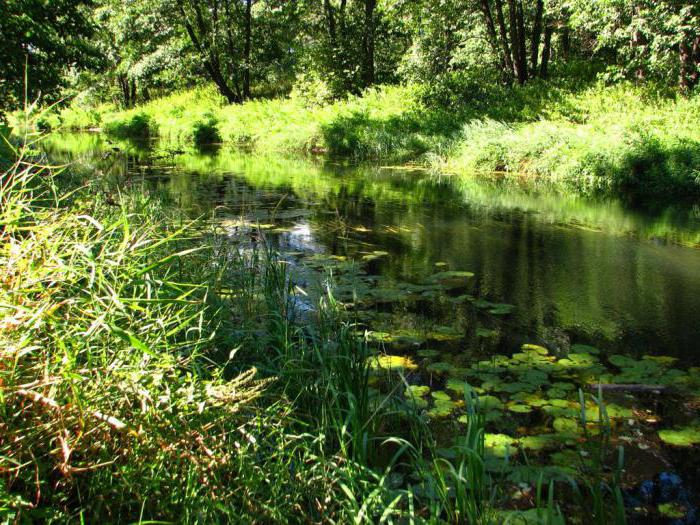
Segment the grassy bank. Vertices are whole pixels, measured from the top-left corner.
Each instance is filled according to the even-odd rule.
[[[156,100],[125,112],[109,106],[86,109],[76,105],[46,119],[46,125],[75,129],[101,128],[118,137],[159,137],[182,144],[230,143],[267,152],[310,152],[392,162],[420,162],[441,171],[464,177],[476,175],[511,179],[533,185],[546,185],[587,194],[600,193],[624,195],[635,203],[700,196],[700,131],[696,124],[700,116],[700,98],[682,99],[656,92],[652,87],[627,84],[613,86],[534,82],[524,87],[485,90],[475,86],[472,92],[443,103],[440,110],[431,100],[436,96],[417,86],[380,88],[366,92],[363,96],[316,106],[298,95],[286,99],[250,101],[242,105],[227,105],[210,89],[199,89]]]

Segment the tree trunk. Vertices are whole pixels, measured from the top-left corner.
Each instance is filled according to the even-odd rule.
[[[335,48],[337,40],[335,14],[335,12],[330,0],[324,0],[324,8],[326,16],[328,34],[331,46]]]
[[[681,92],[685,94],[689,93],[691,89],[690,81],[691,69],[694,66],[691,46],[689,46],[687,42],[682,41],[679,45],[680,71],[679,76],[679,87]]]
[[[480,4],[482,12],[483,13],[487,29],[487,35],[493,51],[498,58],[499,56],[499,65],[504,74],[510,74],[506,70],[506,65],[502,50],[499,45],[494,21],[489,4],[489,0],[481,0]]]
[[[222,96],[226,98],[229,103],[240,103],[242,100],[240,94],[235,92],[227,83],[221,71],[219,61],[214,52],[206,43],[206,27],[198,0],[194,0],[193,5],[195,11],[197,22],[202,38],[198,37],[196,32],[193,26],[190,22],[185,11],[184,4],[184,0],[178,0],[177,4],[179,9],[182,21],[184,24],[188,35],[194,46],[201,58],[205,69],[211,80],[214,82]]]
[[[131,103],[131,107],[135,106],[137,102],[137,85],[135,79],[131,79],[131,85],[130,89],[131,93],[130,97]]]
[[[698,34],[694,40],[692,48],[692,52],[694,59],[694,67],[693,71],[690,76],[691,84],[692,88],[697,87],[700,82],[700,34]]]
[[[522,71],[522,79],[521,84],[528,80],[528,76],[526,38],[522,0],[516,0],[516,16],[519,42],[518,47],[518,52],[519,70]]]
[[[538,61],[543,18],[544,10],[544,0],[537,0],[535,18],[532,32],[530,56],[532,76],[536,76],[538,72]]]
[[[571,47],[571,43],[570,30],[568,16],[567,14],[562,22],[560,41],[562,57],[564,61],[568,61],[570,57]]]
[[[630,43],[631,48],[636,52],[632,55],[636,58],[642,53],[637,48],[641,47],[646,43],[643,35],[641,31],[637,28],[635,28],[632,33]],[[642,64],[636,69],[635,75],[639,80],[643,80],[646,76],[646,73]],[[635,11],[635,15],[639,15],[641,12],[641,8],[637,5],[634,10]]]
[[[122,103],[125,108],[128,108],[130,105],[130,93],[127,80],[125,76],[121,74],[117,76],[117,83],[118,83],[122,98]]]
[[[496,14],[500,37],[503,50],[505,65],[509,75],[510,76],[516,75],[516,71],[514,65],[513,57],[511,53],[511,48],[508,39],[508,33],[505,22],[502,0],[495,0]]]
[[[682,41],[679,46],[680,69],[679,80],[679,88],[684,94],[688,94],[697,86],[700,79],[700,74],[698,70],[700,65],[700,35],[692,40],[692,42]]]
[[[545,30],[541,61],[540,68],[540,74],[539,72],[541,78],[547,78],[548,74],[548,66],[551,53],[551,40],[552,34],[554,29],[551,23],[547,23]]]
[[[375,32],[374,13],[376,6],[376,0],[364,0],[365,8],[365,23],[363,39],[364,54],[363,61],[363,83],[366,88],[374,84],[375,71],[374,68],[374,42]]]
[[[526,64],[523,64],[524,51],[521,47],[521,45],[524,41],[524,37],[521,39],[519,32],[518,14],[515,0],[508,0],[511,43],[515,73],[519,83],[524,84],[527,79],[527,73]]]
[[[245,19],[244,65],[243,76],[243,100],[250,98],[251,57],[252,37],[252,0],[246,0]]]

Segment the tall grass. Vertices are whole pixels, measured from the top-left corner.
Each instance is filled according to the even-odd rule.
[[[177,213],[168,213],[160,200],[136,191],[111,195],[67,170],[60,173],[23,147],[11,167],[3,173],[0,189],[2,345],[0,367],[0,454],[1,464],[0,516],[8,520],[135,522],[141,520],[165,520],[182,522],[340,520],[351,515],[357,502],[364,506],[369,495],[381,503],[382,484],[368,465],[360,461],[360,447],[348,447],[345,439],[328,444],[314,417],[306,416],[274,381],[275,363],[262,373],[236,354],[254,356],[264,365],[266,352],[279,352],[280,331],[270,327],[289,318],[281,303],[290,303],[287,289],[274,273],[284,266],[270,254],[219,243],[201,223],[184,221]],[[290,345],[308,345],[308,352],[324,353],[293,325]],[[338,373],[326,372],[321,384],[334,388]],[[251,336],[266,327],[269,338]],[[352,486],[352,503],[344,490]],[[350,357],[351,366],[363,366]]]

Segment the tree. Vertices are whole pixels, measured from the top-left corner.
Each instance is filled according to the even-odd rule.
[[[95,60],[96,54],[88,39],[94,34],[94,27],[90,20],[89,9],[94,4],[89,0],[4,0],[0,5],[0,108],[0,113],[17,106],[23,99],[25,64],[27,68],[27,93],[30,98],[36,98],[41,94],[48,102],[59,96],[59,88],[65,84],[65,73],[69,70],[83,67]]]
[[[301,39],[304,43],[302,73],[322,78],[337,97],[348,93],[357,93],[373,84],[396,80],[399,60],[408,46],[409,32],[405,30],[396,1],[380,0],[307,0],[304,4],[305,29]]]
[[[505,80],[515,79],[521,84],[534,77],[541,76],[546,77],[548,72],[549,56],[551,52],[551,40],[553,29],[552,15],[547,11],[544,0],[537,0],[534,5],[528,4],[529,9],[525,8],[522,0],[507,0],[505,7],[502,0],[480,0],[479,9],[483,16],[493,53],[498,57]]]
[[[100,4],[93,11],[93,20],[98,29],[93,37],[100,56],[99,66],[79,80],[75,87],[79,90],[89,88],[125,107],[131,107],[141,101],[148,100],[152,91],[160,92],[183,86],[187,79],[191,79],[194,66],[191,62],[192,53],[188,38],[179,24],[167,13],[172,13],[175,6],[172,0],[133,1],[125,2],[118,0],[99,0]]]
[[[292,41],[296,35],[298,8],[296,2],[277,0],[176,0],[179,17],[179,22],[183,24],[206,74],[230,103],[239,103],[250,97],[253,84],[256,78],[263,78],[271,73],[273,69],[283,64],[288,66],[290,52],[293,48]]]
[[[700,79],[700,4],[694,0],[575,0],[572,4],[572,22],[578,28],[597,34],[596,51],[613,56],[613,71],[626,76],[634,76],[640,79],[658,79],[670,84],[676,83],[682,91],[688,92],[697,86]]]

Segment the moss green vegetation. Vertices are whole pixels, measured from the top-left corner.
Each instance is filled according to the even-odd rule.
[[[682,98],[626,83],[609,88],[599,84],[578,87],[564,83],[533,83],[520,87],[478,93],[449,109],[437,109],[430,101],[430,92],[416,86],[371,88],[362,95],[325,105],[310,105],[301,97],[252,101],[239,105],[228,105],[210,89],[187,91],[150,102],[126,112],[107,105],[88,110],[75,106],[63,111],[59,119],[66,129],[100,128],[118,136],[157,136],[180,143],[202,144],[220,141],[270,152],[324,152],[330,155],[380,159],[389,162],[420,162],[439,171],[466,177],[475,175],[505,178],[580,192],[622,194],[636,201],[649,202],[700,195],[700,133],[696,124],[700,116],[700,97]]]

